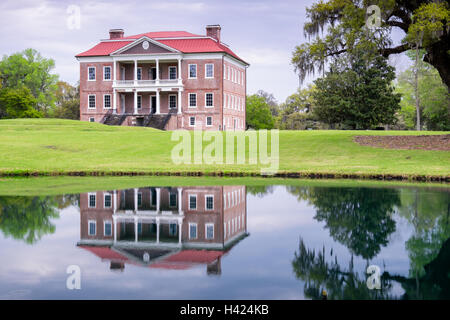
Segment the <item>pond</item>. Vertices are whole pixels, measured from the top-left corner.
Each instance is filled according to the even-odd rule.
[[[53,196],[0,196],[0,299],[321,299],[324,290],[329,299],[450,299],[450,189],[445,187],[395,186],[324,186],[295,185],[251,186],[151,186],[133,189],[101,191]],[[374,274],[367,273],[369,265],[376,270]]]

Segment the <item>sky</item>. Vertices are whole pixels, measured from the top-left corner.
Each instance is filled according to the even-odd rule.
[[[252,94],[260,90],[272,93],[279,102],[284,102],[287,97],[295,92],[299,86],[299,80],[290,62],[295,46],[304,42],[303,25],[306,19],[306,8],[316,0],[298,1],[247,1],[236,0],[218,1],[213,0],[135,1],[61,1],[1,0],[0,5],[0,20],[2,24],[0,31],[0,55],[4,56],[30,48],[35,49],[45,57],[54,59],[56,66],[53,72],[59,75],[60,80],[75,84],[79,79],[79,64],[74,55],[90,49],[101,40],[109,37],[108,29],[119,28],[125,29],[125,36],[154,31],[186,31],[196,34],[206,34],[205,26],[211,24],[221,24],[221,40],[230,46],[235,53],[249,63],[247,83],[247,93]],[[80,9],[80,21],[79,28],[70,28],[69,23],[74,20],[70,9],[74,6]],[[394,58],[393,63],[398,64],[400,58]],[[312,81],[308,78],[304,85]]]

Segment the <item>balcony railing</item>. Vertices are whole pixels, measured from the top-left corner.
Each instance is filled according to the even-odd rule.
[[[114,87],[144,87],[165,86],[182,85],[182,81],[179,79],[161,79],[159,80],[115,80],[113,84]]]

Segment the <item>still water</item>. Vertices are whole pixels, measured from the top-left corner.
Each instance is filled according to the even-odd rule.
[[[0,196],[0,299],[320,299],[324,289],[330,299],[450,299],[450,188],[378,187],[239,186],[177,187],[152,186],[134,189],[101,191],[70,195],[27,197]],[[369,289],[367,269],[372,264],[380,269],[380,289]],[[68,290],[68,266],[79,268],[80,289]]]

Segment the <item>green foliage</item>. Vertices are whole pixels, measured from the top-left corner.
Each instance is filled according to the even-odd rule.
[[[74,87],[69,84],[65,82],[59,81],[57,84],[56,99],[56,103],[54,112],[53,116],[56,118],[79,120],[80,118],[80,106],[79,89],[79,85],[76,86],[78,87]]]
[[[418,82],[421,118],[427,130],[432,130],[445,131],[450,130],[450,95],[437,70],[432,66],[426,62],[420,61],[418,65]],[[402,95],[402,99],[400,103],[401,107],[399,114],[403,121],[407,129],[414,129],[416,125],[415,90],[414,92],[414,65],[403,72],[398,77],[398,82],[396,86],[396,92]],[[407,55],[413,59],[414,55],[412,51]],[[426,54],[422,50],[420,56]]]
[[[25,88],[12,89],[6,88],[0,89],[0,118],[6,119],[17,118],[37,118],[42,117],[42,114],[34,109],[33,107],[35,104],[36,100],[31,93],[30,90],[24,87]]]
[[[55,65],[54,60],[43,58],[35,49],[27,49],[21,52],[13,54],[9,56],[4,56],[0,63],[0,78],[3,88],[17,89],[28,88],[36,100],[34,104],[34,108],[46,116],[50,115],[54,106],[55,102],[56,84],[58,76],[50,73]]]
[[[345,128],[358,129],[372,129],[379,125],[395,123],[395,114],[399,109],[400,95],[394,93],[391,84],[395,77],[393,67],[389,66],[385,58],[373,52],[359,48],[335,60],[331,66],[331,71],[326,73],[326,77],[315,80],[316,88],[312,95],[316,103],[314,113],[318,119],[333,126],[341,123]]]
[[[274,126],[274,120],[269,106],[264,97],[255,94],[247,97],[246,111],[246,115],[247,127],[257,130],[262,129],[272,129]]]

